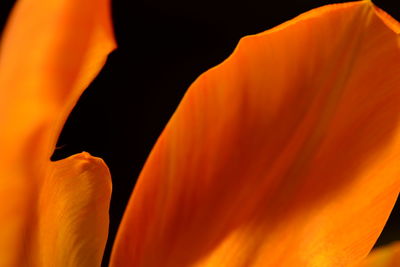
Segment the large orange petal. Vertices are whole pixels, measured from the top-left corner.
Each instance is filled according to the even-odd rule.
[[[190,88],[150,154],[129,203],[116,240],[111,261],[112,267],[135,266],[343,266],[357,262],[368,254],[385,223],[399,192],[400,152],[400,53],[396,31],[397,23],[367,1],[361,1],[327,6],[313,10],[266,32],[243,38],[230,58],[199,77]]]
[[[43,230],[40,199],[47,198],[43,195],[52,190],[42,188],[48,183],[47,179],[53,179],[49,173],[53,169],[50,158],[60,131],[70,111],[82,92],[104,64],[107,55],[115,46],[111,27],[108,0],[20,0],[11,15],[2,38],[0,52],[0,219],[0,266],[38,266],[37,257],[33,254],[36,249],[42,249],[39,232]],[[71,232],[79,232],[73,228],[82,224],[73,225],[74,217],[69,221],[65,218],[57,218],[65,220]],[[48,261],[59,256],[48,253],[43,249]],[[101,228],[108,221],[92,221]],[[81,246],[83,250],[87,244],[74,242],[74,246]],[[100,238],[103,243],[105,234],[103,230]],[[58,250],[71,251],[68,246]],[[102,249],[105,244],[96,244]],[[53,245],[65,245],[58,243]]]
[[[396,242],[389,245],[372,251],[370,255],[359,265],[356,266],[363,267],[396,267],[400,266],[400,242]]]

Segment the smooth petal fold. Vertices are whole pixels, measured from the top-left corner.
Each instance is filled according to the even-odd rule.
[[[395,267],[400,266],[400,242],[396,242],[391,244],[384,247],[382,247],[372,251],[370,255],[359,265],[356,266],[361,267]]]
[[[399,192],[400,152],[400,54],[397,35],[369,0],[327,6],[313,10],[275,28],[260,34],[243,38],[234,52],[227,60],[199,77],[191,86],[154,147],[145,165],[129,203],[118,233],[111,260],[111,267],[141,266],[346,266],[360,261],[370,251],[387,219]]]
[[[82,92],[97,74],[103,65],[109,52],[115,47],[111,25],[109,1],[105,0],[18,0],[10,17],[1,40],[0,53],[0,203],[0,266],[38,266],[39,255],[33,255],[35,250],[41,248],[39,237],[41,214],[39,199],[43,198],[42,194],[44,184],[48,183],[47,178],[53,169],[50,157],[53,152],[58,136],[67,117]],[[102,227],[104,221],[93,221],[93,228]],[[46,261],[58,256],[46,253]],[[102,249],[104,244],[95,243]],[[62,218],[66,223],[71,218]],[[77,242],[76,246],[82,246]]]

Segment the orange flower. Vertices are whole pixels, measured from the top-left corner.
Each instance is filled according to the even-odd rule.
[[[377,253],[361,263],[373,246],[389,215],[399,192],[400,150],[400,72],[399,23],[368,1],[322,6],[266,32],[243,38],[234,52],[226,61],[202,75],[193,83],[150,154],[125,213],[114,247],[110,265],[114,267],[135,266],[337,266],[361,264],[365,266],[393,266],[400,259],[398,245]],[[56,162],[49,160],[62,126],[78,97],[103,65],[106,56],[114,47],[107,0],[20,0],[11,17],[2,41],[0,53],[0,141],[0,195],[3,199],[0,206],[0,266],[99,266],[107,237],[111,180],[106,166],[101,160],[84,153]]]

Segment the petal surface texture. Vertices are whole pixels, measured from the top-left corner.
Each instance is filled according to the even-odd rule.
[[[400,242],[396,242],[389,245],[372,251],[371,254],[357,267],[395,267],[400,266]]]
[[[243,38],[231,56],[221,64],[200,76],[191,86],[154,147],[144,167],[130,201],[117,236],[111,261],[111,267],[136,266],[342,266],[358,262],[368,254],[384,226],[399,192],[400,150],[400,55],[396,30],[399,24],[367,0],[326,6],[311,11],[266,32]]]
[[[39,247],[39,266],[100,266],[105,244],[107,240],[109,219],[108,214],[111,192],[111,181],[108,169],[101,159],[92,157],[87,153],[83,153],[52,163],[52,167],[42,189],[39,205],[40,219],[39,218],[40,231],[38,235]]]
[[[11,14],[1,40],[0,53],[0,240],[0,266],[98,266],[105,244],[108,228],[109,175],[106,167],[86,154],[57,163],[52,163],[50,159],[60,132],[67,117],[80,95],[103,66],[108,53],[115,47],[111,25],[108,0],[19,0]],[[81,258],[85,249],[93,259]],[[69,261],[62,261],[68,252]],[[87,222],[79,216],[87,216]],[[91,170],[97,166],[100,170]],[[92,207],[99,207],[91,212]],[[94,185],[96,178],[99,184]],[[93,190],[99,190],[98,195]]]

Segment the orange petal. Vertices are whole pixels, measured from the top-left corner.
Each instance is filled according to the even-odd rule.
[[[36,266],[34,262],[27,262],[38,245],[37,234],[41,212],[39,208],[39,199],[51,167],[50,158],[60,131],[70,111],[82,92],[98,72],[105,62],[107,54],[115,47],[111,27],[108,0],[35,0],[19,0],[13,11],[2,38],[0,50],[0,201],[0,260],[0,266]],[[95,222],[102,226],[104,222]],[[47,257],[54,257],[49,253]]]
[[[42,160],[48,160],[53,152],[59,134],[66,119],[82,92],[97,74],[105,62],[107,55],[115,46],[111,29],[108,0],[92,0],[86,1],[72,0],[42,0],[36,1],[22,0],[17,3],[11,15],[1,42],[0,57],[0,104],[1,110],[0,125],[1,129],[0,144],[2,151],[7,151],[7,156],[1,156],[1,162],[5,164],[17,161],[30,161],[29,156],[38,157]]]
[[[111,194],[111,181],[109,172],[107,167],[101,159],[92,157],[87,153],[82,153],[57,162],[52,163],[51,170],[41,190],[38,209],[40,213],[36,248],[38,253],[29,253],[34,256],[38,255],[37,262],[39,266],[100,266],[108,233],[108,213]],[[32,266],[28,264],[24,266]]]
[[[199,77],[190,88],[151,153],[140,176],[123,219],[112,254],[111,266],[233,266],[342,266],[359,261],[368,254],[385,223],[399,192],[400,152],[400,52],[394,28],[396,24],[386,23],[369,0],[327,6],[313,10],[266,32],[243,38],[234,52],[226,61]]]
[[[372,251],[370,255],[359,265],[357,266],[362,267],[396,267],[400,266],[400,242],[396,242],[386,246]]]

